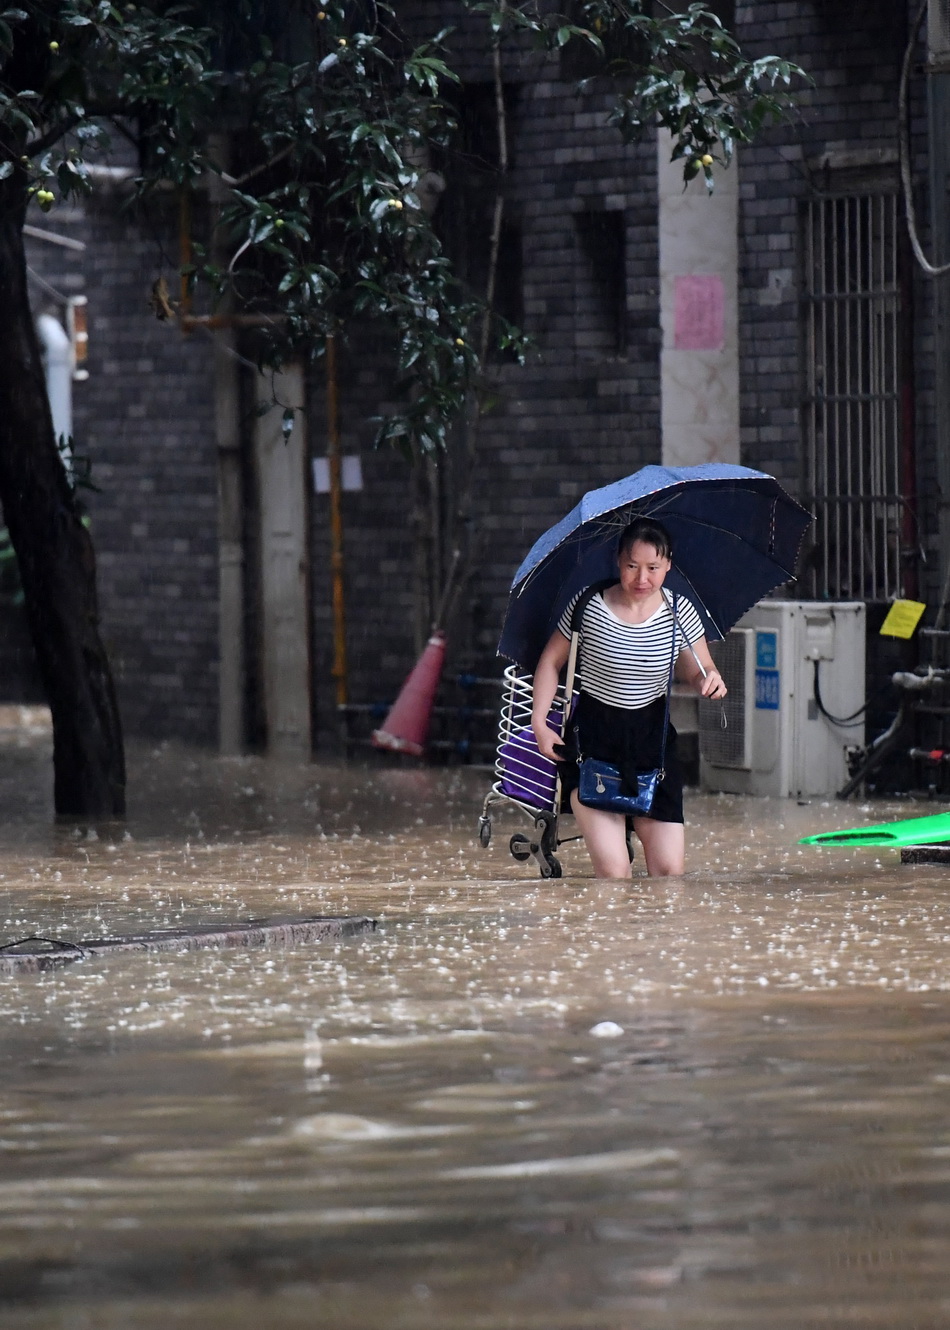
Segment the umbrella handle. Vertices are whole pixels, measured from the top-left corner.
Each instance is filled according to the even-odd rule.
[[[703,665],[694,649],[692,644],[687,643],[688,648],[704,679],[708,677],[708,672]]]
[[[708,672],[703,665],[694,649],[693,645],[686,639],[686,635],[684,630],[683,635],[687,647],[702,675],[704,679],[708,676]],[[680,626],[678,616],[676,612],[674,600],[668,599],[664,591],[663,598],[670,609],[674,618],[674,636],[677,627]]]

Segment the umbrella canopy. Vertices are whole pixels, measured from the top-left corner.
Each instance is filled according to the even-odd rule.
[[[710,640],[722,639],[744,612],[778,585],[794,577],[801,540],[813,517],[787,494],[772,476],[740,466],[719,463],[679,468],[648,466],[628,477],[586,494],[571,512],[537,540],[515,575],[498,652],[531,673],[567,604],[574,595],[595,582],[617,577],[617,538],[628,523],[640,517],[656,519],[669,531],[673,548],[673,566],[666,583],[673,591],[687,595],[695,604]]]

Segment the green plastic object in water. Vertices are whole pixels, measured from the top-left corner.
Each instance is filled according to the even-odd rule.
[[[799,844],[839,846],[857,845],[902,847],[950,842],[950,812],[940,814],[807,836],[800,839]]]

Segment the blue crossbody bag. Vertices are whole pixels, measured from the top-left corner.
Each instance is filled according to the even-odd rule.
[[[638,791],[635,795],[624,793],[622,789],[622,778],[619,768],[607,762],[592,758],[584,758],[580,752],[578,736],[578,763],[579,769],[578,800],[586,807],[630,815],[644,815],[650,812],[658,786],[665,776],[664,764],[669,722],[671,692],[675,663],[678,620],[676,612],[676,597],[674,593],[671,605],[674,623],[671,641],[671,653],[659,767],[647,772],[637,774]]]

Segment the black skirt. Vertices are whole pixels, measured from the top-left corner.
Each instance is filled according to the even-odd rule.
[[[562,781],[562,811],[570,811],[570,794],[578,785],[577,740],[583,756],[596,758],[619,767],[623,785],[629,791],[636,791],[636,773],[651,771],[661,765],[662,739],[666,700],[664,696],[641,708],[629,709],[610,706],[582,692],[579,697],[567,736],[565,760],[559,764]],[[642,815],[662,822],[683,823],[683,778],[677,752],[677,736],[674,727],[669,724],[663,764],[666,776],[658,785],[650,813]]]

